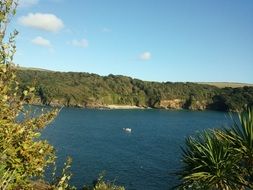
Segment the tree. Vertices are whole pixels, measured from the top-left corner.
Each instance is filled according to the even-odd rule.
[[[13,58],[16,49],[15,42],[15,37],[18,31],[14,31],[6,41],[6,35],[5,35],[7,27],[11,17],[15,14],[17,4],[17,0],[1,0],[0,3],[0,190],[39,189],[55,190],[76,189],[68,184],[71,174],[69,171],[71,160],[68,159],[63,169],[60,177],[56,177],[54,173],[52,174],[53,181],[50,183],[44,181],[40,182],[39,179],[43,179],[45,170],[46,167],[51,164],[55,164],[55,155],[54,148],[45,140],[40,139],[40,133],[56,116],[59,110],[55,109],[50,109],[39,114],[34,114],[32,107],[24,104],[31,103],[34,96],[35,87],[27,87],[20,92],[19,84],[16,78],[16,67],[13,62]],[[101,179],[94,189],[106,189],[110,190],[123,189],[112,184],[103,182]]]
[[[41,130],[51,122],[55,117],[57,113],[57,110],[42,113],[42,114],[36,117],[31,117],[30,110],[24,107],[24,103],[29,102],[33,95],[34,88],[29,87],[20,94],[19,91],[19,85],[16,79],[15,71],[16,67],[13,62],[13,57],[16,50],[15,41],[15,37],[18,33],[15,30],[6,40],[6,29],[11,17],[15,14],[17,3],[15,0],[1,0],[0,3],[0,171],[3,177],[0,180],[0,187],[5,189],[28,188],[31,186],[30,179],[37,177],[42,177],[46,166],[54,162],[55,156],[53,148],[47,141],[39,139]]]
[[[233,118],[234,123],[231,129],[225,129],[222,131],[218,131],[217,135],[224,141],[229,143],[234,155],[238,155],[240,159],[240,163],[239,163],[242,170],[241,174],[245,181],[246,185],[253,189],[253,107],[246,107],[243,111],[239,113],[238,118],[239,116],[239,121],[238,123],[238,119]]]
[[[237,164],[240,160],[238,157],[231,154],[229,144],[220,141],[214,133],[209,131],[206,131],[194,138],[190,136],[186,141],[186,148],[183,153],[183,160],[184,165],[183,169],[180,173],[180,177],[183,181],[181,188],[190,189],[195,189],[197,185],[199,188],[213,189],[220,190],[224,189],[229,190],[240,189],[241,187],[240,180],[241,182],[240,169]]]
[[[179,186],[179,189],[199,189],[222,190],[244,189],[253,188],[253,108],[247,108],[238,114],[239,120],[232,115],[233,123],[232,128],[209,131],[205,131],[194,137],[187,138],[185,147],[183,150],[183,168],[178,174],[182,182]]]

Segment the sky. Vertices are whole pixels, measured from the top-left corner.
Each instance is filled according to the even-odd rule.
[[[16,40],[17,46],[17,52],[15,56],[15,63],[21,66],[47,69],[57,71],[70,71],[94,73],[105,76],[110,74],[119,75],[124,75],[148,81],[197,82],[234,82],[253,83],[253,0],[247,0],[20,0],[16,15],[11,21],[9,30],[17,29],[19,34]]]

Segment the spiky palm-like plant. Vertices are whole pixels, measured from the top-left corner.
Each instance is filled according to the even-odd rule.
[[[228,142],[233,149],[234,153],[235,154],[240,155],[241,159],[240,166],[240,168],[244,170],[243,176],[244,178],[247,182],[248,186],[253,189],[253,107],[246,107],[242,112],[238,114],[239,119],[232,116],[233,121],[234,121],[232,126],[231,129],[225,129],[222,131],[218,131],[217,134],[220,138]]]
[[[183,150],[183,169],[178,173],[182,182],[180,186],[181,189],[207,189],[216,190],[253,189],[253,108],[248,107],[238,114],[239,119],[232,115],[233,124],[230,128],[211,131],[205,131],[194,138],[192,137],[187,138],[185,147]]]
[[[183,160],[184,166],[181,172],[179,172],[179,176],[183,182],[180,186],[181,189],[201,189],[222,190],[220,189],[228,190],[241,189],[245,183],[243,178],[241,175],[241,170],[238,166],[240,159],[239,155],[233,155],[229,144],[225,141],[223,141],[217,137],[213,131],[205,131],[201,133],[194,138],[190,137],[186,139],[186,146],[183,150]]]

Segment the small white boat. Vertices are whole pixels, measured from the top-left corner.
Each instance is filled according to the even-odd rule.
[[[123,128],[124,131],[131,133],[132,129],[130,128]]]

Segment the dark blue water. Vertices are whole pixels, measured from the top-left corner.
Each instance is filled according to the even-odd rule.
[[[124,185],[127,190],[164,190],[177,185],[177,178],[173,174],[180,166],[180,159],[181,151],[180,146],[183,146],[185,137],[195,134],[196,131],[201,131],[206,128],[218,128],[229,123],[230,121],[225,113],[207,111],[203,112],[181,111],[151,110],[94,110],[67,108],[62,110],[56,119],[43,133],[44,138],[48,139],[50,143],[54,145],[57,151],[57,154],[60,164],[69,156],[73,157],[72,170],[73,174],[72,183],[80,188],[85,184],[91,184],[93,180],[97,178],[102,171],[106,171],[106,179],[111,180],[120,185]],[[133,133],[126,133],[122,128],[131,128]]]

